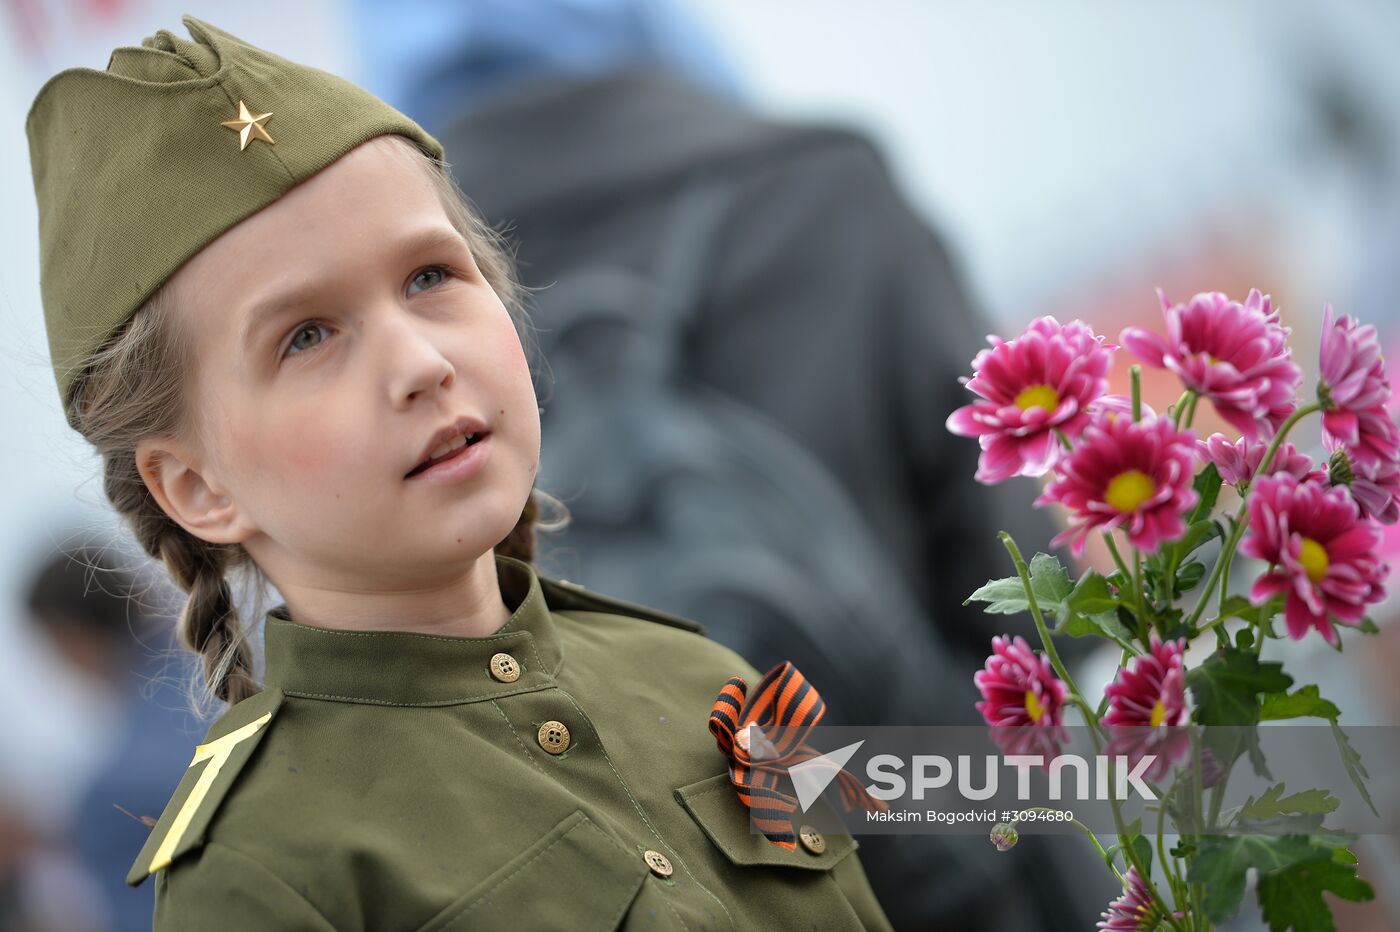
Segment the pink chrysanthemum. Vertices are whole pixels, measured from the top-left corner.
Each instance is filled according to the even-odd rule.
[[[1375,326],[1360,324],[1347,314],[1335,321],[1330,304],[1324,310],[1324,319],[1320,342],[1318,396],[1324,407],[1323,437],[1326,444],[1346,446],[1352,461],[1378,465],[1400,460],[1400,431],[1387,410],[1391,391]]]
[[[1224,434],[1215,433],[1206,440],[1197,442],[1202,456],[1215,464],[1224,482],[1233,486],[1245,485],[1254,478],[1269,444],[1263,441],[1244,438],[1231,442]],[[1311,459],[1298,451],[1292,443],[1286,441],[1276,450],[1268,474],[1287,472],[1302,480],[1321,477],[1321,471],[1315,469]]]
[[[1055,547],[1069,539],[1074,555],[1082,555],[1088,533],[1093,530],[1109,532],[1122,526],[1132,544],[1144,553],[1155,552],[1163,542],[1173,540],[1185,533],[1184,513],[1196,504],[1199,495],[1191,488],[1197,452],[1193,432],[1176,430],[1167,418],[1151,418],[1136,423],[1122,417],[1106,416],[1091,423],[1072,452],[1057,466],[1056,477],[1036,501],[1035,505],[1060,504],[1070,509],[1070,527],[1051,541]]]
[[[1346,486],[1362,514],[1386,525],[1395,524],[1400,517],[1400,463],[1392,461],[1378,462],[1352,461],[1345,447],[1327,441],[1327,446],[1333,447],[1328,464],[1327,476],[1333,486]]]
[[[1239,552],[1270,563],[1272,568],[1254,583],[1249,598],[1258,605],[1277,595],[1286,595],[1285,618],[1289,637],[1298,641],[1313,627],[1334,647],[1339,639],[1331,620],[1350,625],[1360,622],[1366,606],[1384,598],[1383,580],[1389,568],[1374,555],[1381,540],[1377,526],[1364,518],[1345,490],[1312,482],[1301,483],[1286,473],[1257,479],[1248,500],[1249,526]]]
[[[1139,726],[1184,725],[1189,714],[1185,696],[1183,655],[1186,645],[1186,638],[1163,642],[1154,631],[1151,635],[1150,653],[1132,659],[1130,664],[1119,670],[1114,682],[1104,689],[1109,699],[1109,710],[1102,720],[1105,725]]]
[[[1161,780],[1172,765],[1188,756],[1190,751],[1190,733],[1182,727],[1188,723],[1189,715],[1185,691],[1183,654],[1186,647],[1186,638],[1163,642],[1154,631],[1151,636],[1150,651],[1119,670],[1114,682],[1104,689],[1109,699],[1109,710],[1101,722],[1111,730],[1107,752],[1109,756],[1126,755],[1133,766],[1146,754],[1155,755],[1155,761],[1143,772],[1147,780]]]
[[[1088,406],[1107,391],[1113,346],[1078,319],[1062,325],[1051,315],[1034,320],[1021,336],[1010,341],[988,336],[992,348],[981,350],[973,361],[974,376],[962,379],[967,388],[984,399],[957,409],[947,418],[947,429],[956,434],[978,438],[982,450],[975,479],[990,485],[1019,475],[1038,476],[1045,474],[1063,452],[1056,432],[1075,439],[1089,422]]]
[[[1128,327],[1121,333],[1122,344],[1145,364],[1174,371],[1186,387],[1211,400],[1222,417],[1251,440],[1271,435],[1293,410],[1302,372],[1291,360],[1287,340],[1290,330],[1280,325],[1278,312],[1272,310],[1270,298],[1253,289],[1243,305],[1218,292],[1196,294],[1187,305],[1172,305],[1161,289],[1157,289],[1168,333],[1166,339],[1142,327]]]
[[[1135,868],[1130,866],[1125,879],[1125,889],[1121,896],[1110,903],[1096,927],[1107,932],[1155,932],[1165,917],[1165,909],[1153,899],[1147,886]],[[1180,918],[1181,914],[1176,912],[1173,917]]]
[[[1061,726],[1063,709],[1068,696],[1067,686],[1056,677],[1048,658],[1034,651],[1020,634],[1012,637],[994,636],[992,640],[993,654],[987,658],[984,670],[974,673],[974,680],[984,699],[975,706],[989,725],[998,726],[1032,725],[1046,727]]]

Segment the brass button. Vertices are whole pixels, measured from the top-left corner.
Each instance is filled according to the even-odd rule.
[[[658,851],[649,849],[644,852],[644,860],[650,870],[657,876],[665,878],[671,876],[674,870],[669,859]]]
[[[826,849],[826,843],[822,834],[807,824],[800,828],[798,837],[803,847],[810,853],[814,855],[821,855]]]
[[[569,731],[563,723],[555,720],[551,720],[544,723],[540,726],[537,737],[538,742],[543,749],[549,753],[557,755],[563,753],[570,746],[570,736]]]
[[[522,669],[520,665],[513,656],[508,653],[500,652],[493,655],[489,664],[489,669],[492,676],[497,680],[504,683],[510,683],[519,679]]]

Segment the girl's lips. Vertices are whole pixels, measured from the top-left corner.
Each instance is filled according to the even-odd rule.
[[[422,481],[437,484],[461,481],[477,473],[484,465],[490,453],[490,447],[493,435],[488,433],[479,436],[478,440],[460,448],[431,466],[406,477],[406,481]]]

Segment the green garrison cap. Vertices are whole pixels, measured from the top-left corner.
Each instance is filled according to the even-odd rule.
[[[403,134],[432,156],[443,158],[442,145],[411,119],[362,88],[335,75],[278,57],[192,16],[183,16],[193,42],[163,29],[136,46],[115,48],[105,71],[80,67],[56,73],[38,92],[26,121],[39,218],[42,299],[52,360],[65,413],[72,424],[72,397],[86,361],[181,265],[224,232],[365,141],[383,134]]]

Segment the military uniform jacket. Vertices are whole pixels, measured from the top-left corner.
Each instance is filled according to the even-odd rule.
[[[756,686],[762,674],[691,621],[546,578],[525,562],[497,554],[498,579],[513,616],[497,633],[484,637],[448,637],[399,632],[329,630],[296,623],[281,604],[266,615],[264,691],[229,708],[213,725],[126,879],[134,885],[155,874],[155,930],[306,930],[587,929],[729,930],[889,928],[848,835],[826,835],[824,851],[787,850],[753,832],[707,723],[711,707],[726,678],[737,674]]]

